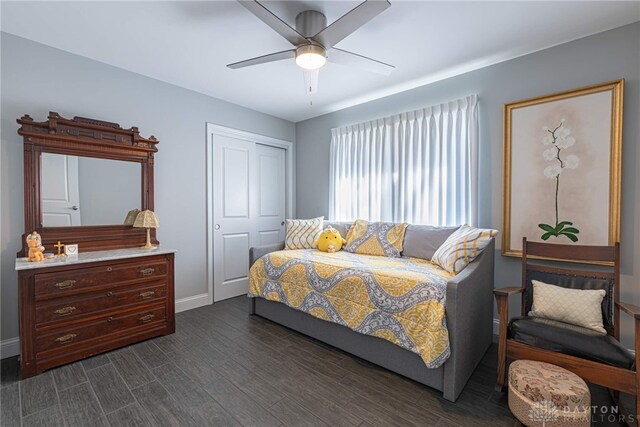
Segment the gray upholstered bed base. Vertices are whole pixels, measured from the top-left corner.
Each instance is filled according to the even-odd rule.
[[[445,399],[455,402],[491,343],[493,331],[493,304],[494,242],[492,241],[482,254],[459,274],[450,280],[447,286],[446,315],[452,356],[438,369],[430,369],[425,366],[419,355],[413,353],[382,339],[357,333],[346,327],[322,320],[277,302],[268,301],[262,298],[250,298],[250,312],[268,319],[331,345],[411,379],[441,391]],[[283,248],[275,246],[251,248],[250,264],[265,254]]]
[[[443,374],[444,368],[430,369],[426,368],[420,356],[383,339],[355,332],[346,327],[320,319],[277,302],[269,301],[262,298],[250,298],[250,304],[254,305],[254,313],[352,354],[421,383],[442,391],[443,387]]]

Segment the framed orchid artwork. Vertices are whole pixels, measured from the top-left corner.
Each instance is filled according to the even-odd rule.
[[[502,247],[503,255],[520,257],[523,236],[529,240],[560,244],[593,245],[613,245],[620,237],[621,152],[622,146],[623,80],[507,104],[504,110],[504,205],[503,209],[504,227]]]

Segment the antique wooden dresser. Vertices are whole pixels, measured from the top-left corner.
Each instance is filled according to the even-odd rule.
[[[139,136],[137,128],[123,129],[118,124],[83,118],[65,119],[52,112],[46,122],[36,122],[26,115],[17,122],[22,125],[18,133],[24,137],[25,187],[25,233],[16,264],[19,280],[19,293],[21,364],[22,378],[30,377],[50,368],[156,336],[175,332],[174,251],[160,246],[145,250],[146,229],[133,227],[127,220],[139,210],[153,210],[153,169],[157,140],[153,137],[146,139]],[[45,251],[56,255],[59,242],[79,245],[78,255],[54,256],[39,262],[27,262],[26,235],[34,231],[40,233]],[[158,244],[152,229],[152,243]]]

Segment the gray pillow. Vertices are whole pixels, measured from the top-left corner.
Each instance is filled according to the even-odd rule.
[[[323,230],[329,226],[331,226],[339,232],[342,237],[346,239],[346,234],[347,236],[348,231],[352,224],[352,222],[337,222],[327,221],[325,220],[323,224]]]
[[[443,227],[424,225],[409,225],[405,233],[402,256],[407,257],[411,257],[431,260],[436,251],[446,240],[451,234],[459,228],[459,226],[453,226]]]

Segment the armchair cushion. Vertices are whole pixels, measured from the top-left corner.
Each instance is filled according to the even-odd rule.
[[[569,289],[592,290],[604,290],[606,294],[602,301],[602,316],[604,328],[611,331],[614,327],[614,313],[613,306],[614,284],[612,279],[593,277],[589,272],[582,275],[576,273],[572,274],[560,274],[553,272],[545,272],[528,269],[526,273],[525,288],[524,297],[526,314],[532,309],[533,301],[533,280]]]
[[[601,308],[602,301],[607,292],[601,289],[597,290],[570,289],[533,280],[533,303],[532,308],[528,315],[532,317],[539,317],[554,320],[579,326],[594,330],[602,334],[606,334],[603,324],[603,318]]]
[[[634,369],[635,356],[610,335],[603,335],[590,329],[553,320],[526,316],[512,319],[508,329],[508,337],[517,341],[537,347],[561,353],[595,361],[626,369]]]

